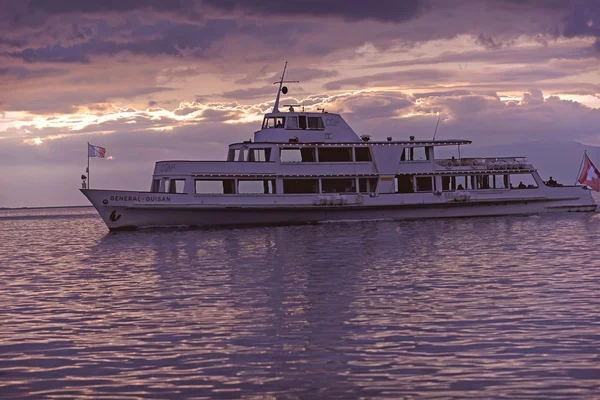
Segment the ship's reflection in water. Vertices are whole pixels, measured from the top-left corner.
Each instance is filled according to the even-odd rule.
[[[392,222],[380,221],[301,226],[203,230],[159,230],[106,234],[101,221],[93,214],[67,212],[27,217],[0,215],[0,232],[3,238],[0,303],[3,323],[0,327],[0,394],[9,398],[122,398],[231,398],[263,396],[310,398],[401,397],[484,398],[590,398],[600,393],[600,298],[597,294],[600,266],[594,254],[600,235],[600,214]]]

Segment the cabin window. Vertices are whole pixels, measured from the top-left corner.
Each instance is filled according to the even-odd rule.
[[[470,183],[471,182],[470,177],[466,176],[442,176],[442,191],[448,191],[465,190],[471,188]]]
[[[238,180],[238,194],[275,194],[275,180]]]
[[[442,191],[452,191],[453,183],[455,188],[455,181],[454,177],[448,176],[442,176]]]
[[[355,178],[346,178],[342,179],[321,179],[322,193],[356,193],[356,185]]]
[[[429,160],[428,155],[425,147],[408,147],[403,150],[401,157],[401,161],[424,161]]]
[[[398,175],[395,179],[395,189],[397,193],[412,193],[414,192],[413,183],[413,176],[409,175]]]
[[[324,129],[324,127],[323,122],[321,117],[308,117],[308,129]]]
[[[166,193],[169,193],[170,189],[170,178],[163,178],[163,182],[162,191]]]
[[[307,194],[318,193],[318,179],[283,179],[283,190],[285,194]]]
[[[248,161],[253,162],[265,162],[270,161],[270,156],[271,150],[272,149],[269,148],[265,149],[249,149],[248,152]]]
[[[184,193],[185,185],[185,179],[171,179],[170,184],[170,188],[169,193],[180,193],[178,194]]]
[[[228,153],[227,161],[231,162],[236,161],[245,161],[245,154],[246,156],[244,149],[230,149]]]
[[[354,149],[355,153],[355,161],[360,162],[368,162],[372,161],[369,147],[357,147]]]
[[[281,152],[280,154],[281,158],[281,162],[316,162],[315,149],[316,148],[304,147],[301,148],[281,148]]]
[[[320,147],[318,152],[319,162],[352,162],[352,147]]]
[[[264,129],[277,128],[283,128],[285,125],[285,117],[269,117],[264,119],[262,128]]]
[[[427,177],[417,177],[416,180],[416,191],[419,192],[432,192],[434,187],[433,182],[433,177],[429,176]]]
[[[244,149],[230,149],[228,153],[227,161],[245,161],[245,154],[246,156]]]
[[[491,180],[489,175],[477,175],[473,178],[475,178],[475,182],[474,187],[478,189],[493,189],[493,174]]]
[[[376,191],[378,179],[376,178],[359,178],[359,192],[362,193],[369,193],[374,192]]]
[[[160,191],[160,179],[155,179],[152,181],[151,192],[156,193]]]
[[[493,176],[494,180],[494,188],[499,189],[508,189],[510,184],[510,182],[509,175],[495,175]]]
[[[453,176],[452,179],[452,190],[469,190],[473,188],[472,186],[471,177],[469,176]]]
[[[510,176],[510,184],[512,189],[534,188],[538,187],[537,183],[534,178],[532,174],[515,174]]]
[[[195,194],[235,194],[235,184],[234,179],[211,180],[197,179],[195,181]]]

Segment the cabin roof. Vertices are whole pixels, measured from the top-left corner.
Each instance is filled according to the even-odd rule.
[[[250,141],[233,143],[229,146],[252,145],[274,145],[282,147],[318,146],[336,146],[340,147],[349,146],[360,146],[383,145],[400,145],[406,147],[440,146],[468,145],[473,142],[469,140],[459,139],[449,139],[447,140],[442,140],[420,141],[416,140],[402,141],[363,141],[341,142],[248,142]]]

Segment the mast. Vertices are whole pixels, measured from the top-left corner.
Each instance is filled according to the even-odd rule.
[[[279,106],[280,94],[283,92],[285,95],[287,92],[287,87],[282,87],[283,83],[297,83],[300,81],[285,81],[284,78],[287,66],[287,60],[285,63],[283,72],[280,81],[274,82],[274,84],[280,83],[279,84],[279,86],[275,102],[274,107],[272,112],[279,112],[278,108]]]
[[[584,150],[584,154],[582,158],[580,166],[578,171],[577,174],[574,185],[576,185],[580,182],[578,182],[580,175],[581,171],[582,173],[582,168],[584,164],[585,160],[586,155],[587,157],[587,150]]]

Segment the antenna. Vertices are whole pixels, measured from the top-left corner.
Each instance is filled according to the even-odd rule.
[[[275,82],[272,84],[278,84],[279,82],[279,86],[275,102],[274,107],[272,112],[279,112],[278,108],[279,106],[280,94],[283,92],[285,95],[288,92],[287,87],[282,86],[284,82],[285,83],[297,83],[300,81],[285,81],[284,78],[287,66],[287,60],[285,63],[283,72],[280,81]]]
[[[440,116],[438,116],[438,120],[436,124],[436,126],[433,137],[433,141],[435,141],[435,139],[438,127],[440,120]]]

